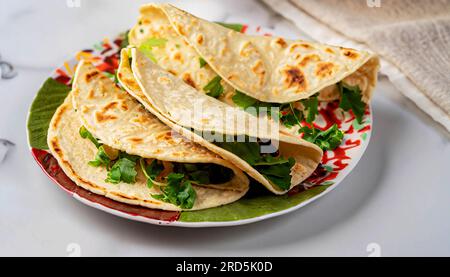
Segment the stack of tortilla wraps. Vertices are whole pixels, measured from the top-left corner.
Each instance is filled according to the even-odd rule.
[[[342,83],[358,89],[360,102],[368,103],[375,85],[379,61],[377,57],[367,52],[300,41],[292,41],[279,38],[246,35],[196,17],[167,4],[158,5],[151,4],[142,6],[138,24],[131,29],[128,36],[130,46],[121,50],[121,60],[117,73],[118,85],[91,64],[81,60],[76,70],[71,93],[53,116],[48,133],[48,145],[64,171],[77,185],[120,202],[163,210],[198,210],[232,203],[245,195],[249,188],[249,177],[262,185],[274,194],[284,194],[307,179],[319,165],[323,154],[322,147],[301,138],[297,131],[279,124],[277,117],[267,112],[251,113],[242,109],[242,105],[236,104],[236,96],[259,103],[293,105],[301,110],[306,108],[301,101],[314,97],[322,101],[342,100]]]

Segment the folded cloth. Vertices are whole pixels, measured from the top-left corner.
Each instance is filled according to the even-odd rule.
[[[401,92],[412,100],[435,120],[441,124],[450,132],[450,0],[313,0],[262,0],[267,4],[282,15],[291,20],[303,31],[314,39],[326,43],[362,48],[376,52],[382,57],[382,65],[381,70]]]

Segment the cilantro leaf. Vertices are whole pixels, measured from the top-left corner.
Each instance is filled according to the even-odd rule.
[[[298,109],[294,108],[293,103],[289,103],[288,108],[287,110],[282,107],[283,109],[280,113],[280,120],[283,124],[285,126],[288,128],[292,128],[293,126],[298,125],[300,126],[303,115]]]
[[[143,172],[147,179],[147,187],[152,188],[155,182],[157,183],[155,180],[158,175],[164,170],[164,168],[162,164],[158,163],[158,160],[153,160],[151,164],[147,166],[145,165],[145,161],[144,159],[140,159],[140,165]]]
[[[356,118],[358,123],[362,123],[362,119],[366,108],[366,104],[362,100],[362,95],[359,86],[351,86],[342,82],[338,83],[339,92],[340,90],[341,99],[339,107],[346,111],[351,109]]]
[[[128,159],[129,158],[119,158],[114,164],[111,169],[108,173],[107,178],[105,181],[110,183],[117,184],[122,181],[129,184],[134,183],[135,183],[136,179],[137,171],[135,170],[136,162]]]
[[[97,148],[99,148],[101,145],[95,137],[83,126],[81,126],[79,130],[79,133],[81,137],[85,139],[89,139],[92,143],[94,143]]]
[[[99,147],[94,160],[88,162],[88,164],[95,167],[104,166],[108,168],[110,164],[111,160],[107,154],[105,150],[103,145]]]
[[[180,207],[184,209],[191,209],[194,205],[196,198],[196,193],[189,181],[184,179],[185,175],[177,173],[172,173],[167,176],[167,185],[160,188],[162,193],[157,195],[152,195],[153,198],[169,203],[173,204]]]
[[[206,94],[212,97],[217,98],[223,93],[224,89],[221,83],[222,78],[219,76],[217,76],[211,80],[203,89],[203,90],[208,93]]]
[[[206,65],[207,65],[206,59],[205,61],[202,57],[199,57],[199,60],[200,68],[202,68]]]
[[[157,38],[151,37],[153,38],[150,38],[144,42],[139,46],[139,50],[144,53],[144,55],[148,57],[150,59],[155,63],[157,63],[157,61],[152,51],[153,47],[164,47],[167,41],[166,39],[162,38]]]
[[[318,99],[316,94],[315,96],[311,96],[310,98],[302,100],[301,101],[304,107],[304,112],[303,110],[305,120],[306,122],[311,123],[313,122],[318,114]]]
[[[302,127],[298,132],[303,133],[303,139],[319,146],[323,150],[333,150],[339,146],[342,142],[344,134],[341,130],[339,130],[336,124],[335,124],[328,129],[323,131],[313,127],[311,128],[307,126]]]

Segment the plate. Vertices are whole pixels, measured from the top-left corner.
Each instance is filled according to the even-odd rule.
[[[30,108],[27,133],[29,146],[33,157],[49,178],[76,199],[89,206],[128,219],[153,224],[186,227],[212,227],[242,225],[271,218],[292,212],[318,199],[336,188],[353,169],[359,161],[366,149],[370,139],[372,127],[372,111],[370,105],[366,110],[363,119],[363,123],[359,124],[351,112],[344,112],[338,108],[339,102],[321,103],[319,107],[319,115],[314,123],[317,128],[327,128],[336,123],[345,132],[344,141],[336,150],[324,152],[321,164],[309,178],[302,184],[292,189],[284,196],[275,196],[265,191],[261,185],[253,184],[249,192],[241,199],[236,202],[223,206],[199,211],[185,211],[181,212],[163,211],[125,204],[110,199],[90,192],[78,186],[68,178],[59,166],[55,158],[49,153],[46,143],[46,131],[54,111],[64,99],[70,89],[71,80],[78,62],[83,59],[91,62],[100,70],[114,78],[114,74],[119,62],[119,53],[125,34],[120,34],[116,39],[105,39],[93,45],[92,48],[79,51],[54,71],[38,93]],[[228,27],[245,33],[271,36],[271,30],[260,27],[229,23]],[[45,86],[49,82],[57,83],[57,89],[50,90]]]

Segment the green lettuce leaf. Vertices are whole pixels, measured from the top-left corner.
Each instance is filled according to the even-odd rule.
[[[31,147],[43,150],[48,150],[47,139],[48,128],[52,117],[56,110],[64,101],[64,100],[72,88],[59,82],[49,77],[44,83],[37,94],[31,106],[27,124],[29,143]]]

